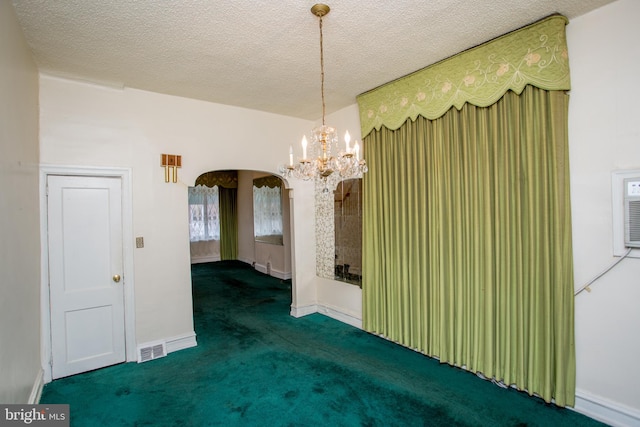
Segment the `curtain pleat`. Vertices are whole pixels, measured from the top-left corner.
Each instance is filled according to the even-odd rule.
[[[562,406],[574,404],[575,384],[574,317],[567,127],[568,95],[561,91],[548,91],[528,86],[520,96],[508,91],[496,104],[485,108],[466,105],[459,111],[453,109],[437,120],[418,118],[393,131],[383,128],[366,136],[364,146],[369,169],[363,184],[363,328],[447,362],[513,385]]]
[[[219,187],[219,194],[220,222],[220,252],[221,260],[236,260],[238,248],[238,229],[237,206],[237,188],[231,188]]]

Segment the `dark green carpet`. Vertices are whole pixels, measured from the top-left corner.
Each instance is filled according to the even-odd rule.
[[[296,319],[289,315],[290,284],[261,274],[241,262],[221,262],[192,266],[195,321],[198,346],[170,354],[166,357],[141,364],[127,363],[55,381],[45,386],[40,403],[69,403],[73,426],[181,426],[423,426],[596,426],[602,424],[569,410],[561,409],[519,392],[500,388],[469,373],[449,366],[319,314]]]

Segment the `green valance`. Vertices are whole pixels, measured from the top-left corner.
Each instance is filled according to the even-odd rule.
[[[279,177],[272,175],[259,178],[255,178],[253,181],[253,187],[261,188],[265,186],[271,188],[282,187],[282,181]]]
[[[213,171],[207,172],[199,176],[196,180],[195,185],[203,185],[209,187],[213,187],[217,185],[218,187],[231,188],[238,188],[238,182],[237,171],[233,170],[227,170],[225,171]]]
[[[362,94],[357,97],[363,138],[374,129],[378,130],[383,126],[393,130],[397,129],[409,118],[414,121],[419,115],[429,119],[435,119],[441,116],[453,106],[460,110],[466,102],[477,106],[485,107],[493,104],[510,89],[519,95],[527,84],[547,90],[570,90],[570,82],[568,57],[564,26],[569,22],[564,16],[554,15],[466,51]]]

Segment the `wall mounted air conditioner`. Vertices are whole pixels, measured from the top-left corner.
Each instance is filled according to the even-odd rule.
[[[625,232],[624,237],[626,248],[640,248],[640,178],[628,178],[624,180],[624,222]]]

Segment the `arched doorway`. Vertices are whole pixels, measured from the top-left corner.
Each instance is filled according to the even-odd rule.
[[[191,263],[213,262],[225,259],[236,259],[251,265],[257,270],[285,280],[290,279],[292,274],[290,225],[291,219],[288,190],[281,178],[270,173],[250,170],[220,170],[206,172],[200,175],[190,189],[189,203],[191,259]],[[268,185],[274,187],[273,180],[279,181],[282,222],[280,239],[265,239],[255,233],[254,218],[254,190]],[[212,206],[211,202],[216,196],[219,202],[217,206]],[[194,230],[204,232],[194,239]],[[196,188],[200,188],[199,195],[191,195]],[[211,232],[211,227],[220,227],[218,232]],[[194,226],[196,220],[201,222]]]

